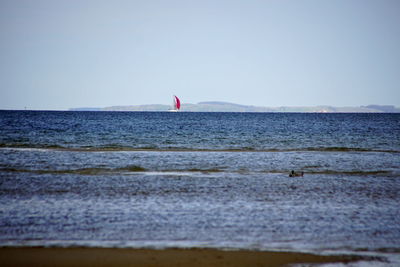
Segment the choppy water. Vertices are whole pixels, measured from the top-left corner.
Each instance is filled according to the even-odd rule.
[[[400,114],[295,114],[249,113],[55,112],[0,111],[0,246],[28,246],[32,245],[130,247],[154,246],[159,247],[207,247],[290,250],[364,252],[398,256],[400,251]],[[290,170],[304,171],[304,177],[288,177]]]

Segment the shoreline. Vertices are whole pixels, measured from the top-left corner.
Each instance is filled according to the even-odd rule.
[[[321,255],[309,253],[293,252],[258,251],[246,250],[223,250],[207,248],[191,248],[185,249],[179,248],[157,249],[104,248],[65,248],[23,247],[2,247],[0,250],[0,261],[3,266],[44,266],[101,266],[105,267],[114,266],[135,266],[139,267],[144,266],[211,266],[283,266],[291,264],[302,264],[347,263],[361,261],[383,261],[380,258],[357,255]]]

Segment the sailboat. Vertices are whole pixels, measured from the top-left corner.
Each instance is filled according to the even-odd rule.
[[[173,109],[169,110],[169,111],[176,112],[180,110],[181,104],[180,99],[176,96],[174,94],[173,99]]]

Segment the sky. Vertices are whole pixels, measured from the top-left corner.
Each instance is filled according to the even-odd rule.
[[[183,103],[196,103],[204,101],[223,101],[247,105],[278,107],[283,106],[314,106],[318,105],[355,106],[374,104],[400,106],[400,1],[396,0],[232,0],[143,1],[29,0],[0,0],[0,109],[36,109],[59,110],[81,107],[103,107],[119,105],[171,104],[173,95],[178,95]]]

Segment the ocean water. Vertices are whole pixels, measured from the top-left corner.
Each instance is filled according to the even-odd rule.
[[[241,249],[307,251],[318,253],[366,253],[390,258],[384,265],[400,258],[400,114],[328,114],[248,113],[90,112],[9,111],[0,111],[0,246],[62,246],[135,247],[203,247]],[[291,170],[304,173],[304,177],[288,177]]]

